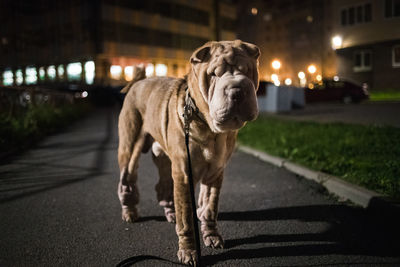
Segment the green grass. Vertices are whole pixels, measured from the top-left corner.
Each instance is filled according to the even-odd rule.
[[[65,105],[58,107],[53,107],[45,104],[43,105],[35,106],[31,105],[25,110],[13,115],[0,113],[0,152],[5,153],[9,151],[13,151],[22,149],[29,145],[30,145],[39,140],[44,136],[52,133],[68,125],[82,115],[88,108],[85,104],[71,105]]]
[[[351,125],[336,123],[323,124],[311,122],[299,122],[287,120],[282,120],[266,117],[261,117],[254,122],[250,123],[239,132],[239,143],[261,150],[273,155],[286,158],[315,170],[321,171],[338,176],[347,181],[395,198],[400,199],[400,129],[392,127],[383,127]]]
[[[400,101],[400,91],[398,90],[393,90],[387,89],[389,90],[372,90],[368,93],[370,93],[370,101]]]

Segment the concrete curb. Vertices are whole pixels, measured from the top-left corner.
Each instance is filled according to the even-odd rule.
[[[346,182],[335,176],[320,172],[314,171],[298,164],[293,163],[285,159],[267,154],[267,153],[259,151],[239,144],[238,149],[243,152],[255,156],[261,160],[277,166],[282,167],[296,174],[319,183],[326,188],[329,192],[334,194],[343,199],[352,201],[352,202],[365,208],[369,207],[371,203],[371,200],[379,198],[383,201],[384,197],[376,192],[368,190],[359,186]],[[387,204],[396,207],[391,202]],[[399,209],[398,205],[395,209]]]

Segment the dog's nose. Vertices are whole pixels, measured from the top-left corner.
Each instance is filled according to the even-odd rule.
[[[244,90],[240,88],[231,88],[227,90],[227,94],[229,98],[236,102],[238,102],[244,99],[245,95]]]

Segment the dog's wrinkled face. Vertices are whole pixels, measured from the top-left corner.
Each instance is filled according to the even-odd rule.
[[[192,67],[198,81],[201,93],[204,99],[209,105],[209,111],[212,121],[211,129],[216,132],[222,132],[239,129],[248,121],[254,120],[258,114],[258,110],[256,94],[258,87],[258,58],[260,54],[258,47],[252,44],[237,40],[235,41],[209,42],[195,51],[191,58]]]

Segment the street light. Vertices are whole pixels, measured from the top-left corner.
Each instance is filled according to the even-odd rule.
[[[274,85],[279,86],[280,84],[279,78],[277,74],[272,74],[271,77],[272,82],[273,80]]]
[[[279,70],[281,66],[281,62],[278,60],[273,60],[271,64],[273,69],[278,70]]]
[[[305,87],[306,83],[306,79],[305,78],[306,76],[304,72],[302,71],[301,70],[298,74],[299,82],[301,87]]]
[[[332,44],[332,48],[335,50],[342,47],[342,43],[343,41],[341,36],[337,35],[333,37],[331,41]]]
[[[292,80],[290,78],[286,78],[285,80],[285,84],[288,86],[290,86],[292,84]]]
[[[316,72],[316,68],[315,65],[312,64],[308,66],[308,71],[310,74],[314,74]]]

